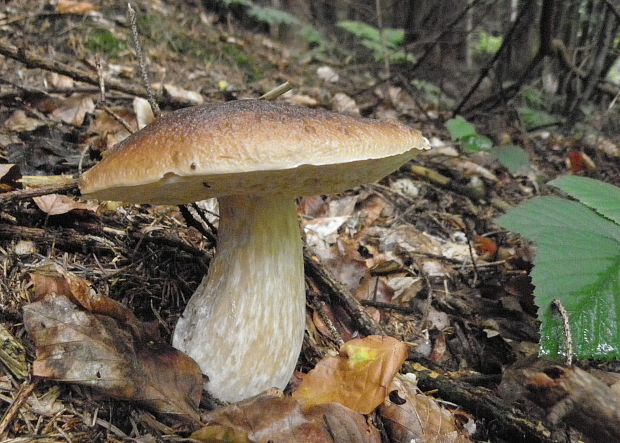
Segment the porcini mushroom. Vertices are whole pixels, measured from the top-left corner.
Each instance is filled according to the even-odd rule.
[[[294,200],[295,196],[339,192],[360,184],[376,181],[388,174],[429,146],[428,141],[417,131],[397,123],[358,118],[279,103],[256,100],[243,100],[183,109],[166,115],[124,140],[81,178],[80,189],[89,198],[158,204],[179,204],[217,197],[220,207],[217,253],[210,265],[208,273],[190,300],[174,331],[173,345],[195,359],[209,379],[205,387],[213,396],[226,401],[240,401],[271,387],[284,388],[292,375],[301,349],[305,327],[305,299],[302,243]]]

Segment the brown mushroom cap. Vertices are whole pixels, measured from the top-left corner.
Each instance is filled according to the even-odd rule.
[[[428,141],[417,131],[397,123],[365,119],[281,103],[258,100],[241,100],[183,109],[164,116],[142,130],[130,136],[108,153],[101,162],[83,175],[80,181],[81,192],[91,198],[155,204],[180,204],[218,196],[274,193],[292,196],[339,192],[359,184],[375,181],[390,173],[421,150],[429,149]]]

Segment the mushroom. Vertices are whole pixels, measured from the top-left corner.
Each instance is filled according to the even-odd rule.
[[[376,181],[393,171],[430,145],[418,131],[397,123],[358,118],[324,111],[259,100],[242,100],[183,109],[168,114],[124,140],[81,178],[80,188],[85,197],[138,203],[179,204],[217,197],[220,207],[217,253],[210,264],[208,273],[191,298],[174,331],[173,346],[191,356],[208,377],[205,387],[213,396],[225,401],[240,401],[272,387],[284,388],[292,375],[301,349],[305,327],[305,296],[302,242],[294,200],[296,196],[339,192],[360,184]]]

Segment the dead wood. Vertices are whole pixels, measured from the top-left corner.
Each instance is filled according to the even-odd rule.
[[[99,87],[99,79],[96,73],[91,73],[51,59],[42,58],[30,51],[10,45],[6,43],[0,42],[0,54],[20,62],[30,68],[38,68],[57,73],[67,76],[73,79]],[[109,77],[106,81],[107,88],[126,93],[131,95],[145,98],[148,96],[147,92],[144,88],[114,79]]]
[[[552,443],[558,441],[550,437],[551,432],[543,426],[540,422],[531,420],[526,414],[507,404],[490,390],[485,388],[472,386],[459,380],[455,380],[431,371],[417,371],[411,363],[405,363],[405,372],[415,373],[418,379],[418,387],[424,391],[437,391],[437,395],[444,400],[455,403],[472,413],[477,417],[487,420],[493,431],[493,435],[510,441],[519,441]]]
[[[542,372],[530,373],[527,379],[527,387],[531,394],[530,398],[536,403],[547,408],[549,421],[554,424],[564,422],[575,428],[594,441],[606,442],[620,441],[620,396],[617,391],[587,372],[577,367],[569,368],[554,366],[546,367]]]
[[[76,179],[70,182],[58,185],[49,186],[32,189],[18,190],[1,194],[0,195],[0,204],[4,204],[13,201],[17,201],[45,195],[57,193],[65,193],[79,189],[78,188]]]
[[[115,242],[106,238],[108,234],[103,226],[92,223],[81,223],[78,230],[70,228],[65,228],[57,230],[49,228],[45,229],[16,225],[0,224],[0,239],[14,240],[19,239],[29,240],[42,245],[55,247],[66,251],[87,253],[92,252],[104,254],[115,254],[122,251],[126,255],[132,253],[125,242]],[[160,234],[156,236],[147,235],[140,232],[128,232],[127,236],[134,240],[171,247],[188,253],[202,259],[207,259],[206,253],[178,238]]]
[[[319,287],[325,290],[327,296],[334,302],[342,306],[345,310],[352,318],[361,332],[366,335],[387,335],[383,329],[365,310],[361,303],[340,283],[335,280],[325,269],[317,258],[312,256],[308,249],[304,247],[304,259],[306,275],[316,282]]]

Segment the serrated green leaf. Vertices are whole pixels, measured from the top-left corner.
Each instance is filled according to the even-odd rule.
[[[548,183],[558,188],[597,212],[620,225],[620,188],[613,185],[586,177],[572,176],[562,176]]]
[[[509,146],[505,146],[492,148],[489,152],[491,156],[498,160],[501,165],[508,169],[511,175],[515,176],[527,174],[531,168],[530,165],[528,153],[520,147],[511,145]]]
[[[459,140],[464,152],[469,153],[476,153],[482,151],[486,151],[492,148],[493,144],[492,140],[486,136],[477,133],[475,134],[466,136]]]
[[[583,204],[556,197],[538,197],[516,208],[496,220],[499,225],[516,232],[535,242],[537,247],[534,269],[531,274],[541,322],[541,355],[557,359],[565,352],[562,326],[560,321],[551,308],[552,301],[557,298],[563,303],[569,315],[575,355],[580,359],[602,359],[607,360],[620,358],[620,226],[603,217]]]
[[[449,132],[452,139],[455,140],[461,140],[466,137],[471,136],[477,135],[477,131],[473,125],[460,116],[458,116],[445,122],[445,125]]]

